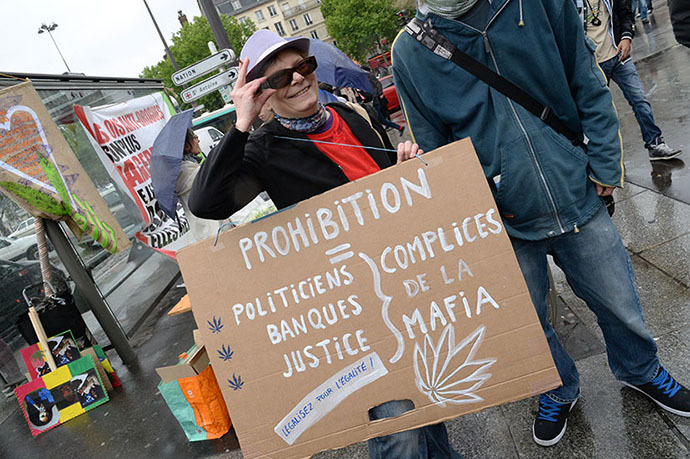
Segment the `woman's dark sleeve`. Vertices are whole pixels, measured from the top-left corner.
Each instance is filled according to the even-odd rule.
[[[389,138],[385,129],[382,124],[380,116],[376,110],[368,104],[362,104],[370,118],[372,128],[379,134],[381,138],[383,143],[383,147],[389,149],[394,149]],[[390,152],[386,152],[390,159],[392,164],[396,164],[397,160],[397,153]]]
[[[227,218],[250,202],[262,191],[263,187],[255,173],[258,163],[254,155],[248,154],[248,133],[241,132],[233,127],[223,139],[210,153],[202,165],[194,181],[188,203],[190,209],[194,215],[200,218],[220,220]]]

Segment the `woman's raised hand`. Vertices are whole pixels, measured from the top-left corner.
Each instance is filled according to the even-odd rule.
[[[419,154],[420,155],[424,153],[422,149],[420,149],[418,145],[409,141],[398,143],[397,152],[397,165],[405,161],[414,157]]]
[[[277,91],[273,89],[269,89],[258,92],[261,84],[267,79],[264,77],[246,82],[247,69],[249,65],[249,59],[240,60],[238,76],[235,86],[232,92],[232,98],[235,105],[237,117],[235,128],[243,132],[248,132],[251,125],[258,115],[262,107],[266,102],[270,96]]]

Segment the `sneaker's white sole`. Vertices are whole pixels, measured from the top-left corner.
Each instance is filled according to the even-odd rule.
[[[624,385],[639,392],[647,397],[658,405],[665,410],[673,414],[683,417],[690,417],[690,412],[686,412],[674,409],[665,405],[652,397],[648,394],[642,390],[624,381],[621,381]]]
[[[557,436],[550,440],[542,440],[537,437],[534,431],[534,422],[532,428],[533,435],[533,439],[538,445],[546,447],[552,446],[558,443],[564,435],[567,429],[567,418],[564,424],[564,426],[561,432]],[[571,412],[576,403],[578,399],[576,399],[572,404],[569,410]]]
[[[682,151],[680,151],[670,156],[660,157],[655,158],[649,157],[650,162],[651,161],[668,160],[673,159],[681,155],[682,153]]]

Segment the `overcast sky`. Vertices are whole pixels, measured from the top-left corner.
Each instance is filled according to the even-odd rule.
[[[166,52],[142,0],[26,0],[13,2],[1,0],[2,10],[0,17],[0,72],[15,72],[61,74],[67,70],[48,34],[37,34],[42,23],[57,23],[58,27],[52,34],[72,72],[77,72],[92,76],[138,77],[145,66],[153,65],[162,59]],[[182,10],[190,21],[200,13],[196,0],[146,0],[166,40],[170,46],[172,35],[180,29],[177,10]]]

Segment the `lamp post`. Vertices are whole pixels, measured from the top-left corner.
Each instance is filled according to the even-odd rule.
[[[180,69],[172,54],[162,33],[156,21],[146,0],[143,1],[156,29],[163,44],[167,55],[176,71]]]
[[[56,48],[66,67],[68,72],[71,73],[71,71],[67,63],[58,46],[51,33],[53,31],[59,26],[55,23],[51,23],[49,26],[44,23],[38,28],[38,33],[41,34],[47,31]]]

